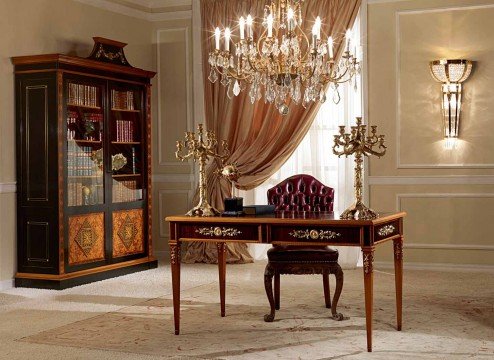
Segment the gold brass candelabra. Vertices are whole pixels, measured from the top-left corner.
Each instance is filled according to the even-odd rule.
[[[357,126],[351,126],[351,133],[345,133],[345,126],[340,126],[339,135],[334,135],[334,140],[333,153],[339,157],[344,154],[346,158],[350,155],[355,155],[355,181],[354,185],[355,189],[356,201],[340,215],[340,219],[374,219],[380,215],[362,203],[362,185],[363,156],[374,155],[380,157],[386,153],[386,147],[384,144],[384,135],[376,135],[377,130],[377,126],[371,126],[370,133],[366,136],[367,126],[362,124],[362,118],[357,116]],[[377,150],[373,150],[375,145],[379,145]]]
[[[218,143],[215,133],[209,129],[204,135],[203,125],[199,123],[198,127],[197,138],[195,132],[185,132],[185,141],[176,141],[177,150],[175,153],[176,158],[182,161],[192,158],[194,162],[199,162],[199,204],[185,214],[188,216],[215,216],[221,214],[218,210],[211,206],[206,198],[207,188],[205,172],[205,166],[211,157],[221,159],[222,161],[228,157],[230,153],[226,140],[222,141],[223,154],[221,156],[216,150]],[[189,151],[184,155],[180,154],[184,148]]]

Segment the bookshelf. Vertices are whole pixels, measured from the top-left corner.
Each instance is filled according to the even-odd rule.
[[[16,275],[16,286],[60,289],[130,272],[157,267],[157,262],[153,255],[151,234],[150,123],[150,81],[155,73],[130,66],[123,52],[125,44],[102,38],[95,38],[94,50],[87,59],[56,54],[15,57],[17,126],[18,182],[20,190],[17,195],[18,271]]]

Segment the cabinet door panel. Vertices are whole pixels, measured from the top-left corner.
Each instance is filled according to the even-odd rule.
[[[114,258],[140,253],[144,253],[145,246],[144,242],[143,213],[143,209],[132,209],[134,210],[117,211],[113,212],[112,224],[113,236],[113,246],[112,253]]]
[[[85,264],[103,260],[105,259],[105,238],[104,213],[94,213],[91,214],[69,217],[68,223],[69,227],[69,246],[68,263],[70,266],[74,265]]]
[[[21,186],[19,196],[22,206],[56,206],[57,187],[53,185],[57,183],[56,163],[57,159],[57,142],[48,140],[52,134],[57,134],[57,115],[55,103],[56,97],[56,89],[54,76],[45,78],[21,79],[18,84],[19,95],[21,99],[20,104],[21,108],[18,112],[18,157],[20,161],[18,169]]]

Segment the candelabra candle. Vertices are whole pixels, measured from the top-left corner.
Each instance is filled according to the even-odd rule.
[[[194,132],[185,132],[185,141],[176,141],[176,147],[177,149],[175,153],[176,158],[182,161],[192,158],[195,163],[199,163],[199,204],[185,214],[188,216],[216,216],[221,213],[209,204],[206,198],[207,188],[205,172],[205,167],[210,158],[217,158],[224,161],[230,154],[227,142],[223,139],[222,143],[223,153],[219,154],[216,149],[218,144],[215,133],[210,130],[204,134],[203,124],[198,124],[197,138]],[[183,149],[189,150],[185,155],[181,155]]]
[[[340,219],[375,219],[380,215],[363,204],[362,199],[362,188],[363,156],[367,156],[374,155],[380,157],[386,154],[386,149],[384,135],[376,135],[377,131],[377,126],[371,126],[370,132],[367,132],[367,126],[362,124],[362,119],[357,116],[357,125],[351,127],[351,133],[345,133],[345,126],[339,126],[339,134],[334,136],[334,140],[333,153],[339,157],[343,155],[347,157],[350,155],[355,155],[355,184],[354,182],[356,201],[340,215]]]

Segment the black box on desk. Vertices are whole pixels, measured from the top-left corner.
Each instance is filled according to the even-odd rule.
[[[273,214],[275,211],[275,205],[251,205],[249,206],[245,206],[244,205],[243,210],[246,215],[260,215]]]
[[[243,208],[243,198],[239,197],[236,197],[232,198],[225,198],[224,201],[224,209],[226,209],[222,212],[222,216],[239,216],[244,215]]]

